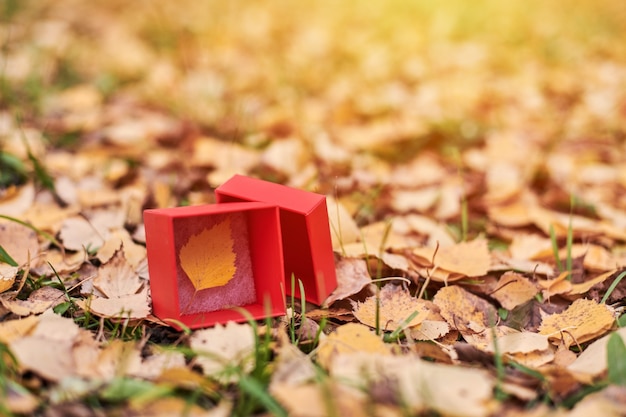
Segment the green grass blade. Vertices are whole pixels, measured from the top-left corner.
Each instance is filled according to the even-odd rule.
[[[572,218],[570,216],[566,240],[566,248],[567,252],[566,259],[566,271],[568,271],[568,280],[571,280],[572,276],[573,262],[572,256],[573,234]]]
[[[555,262],[559,272],[563,271],[563,266],[560,260],[559,256],[559,252],[558,243],[555,230],[554,231],[554,227],[551,223],[549,230],[552,247],[553,254],[555,259]]]
[[[4,248],[0,245],[0,262],[3,262],[8,264],[14,267],[18,266],[17,262],[8,254]]]
[[[626,270],[625,270],[618,275],[610,286],[607,290],[607,291],[601,300],[601,304],[604,304],[607,300],[610,295],[615,289],[620,282],[626,275]]]
[[[611,384],[614,384],[619,386],[626,387],[626,346],[621,336],[617,333],[613,333],[609,338],[607,346],[608,379]]]
[[[254,398],[268,410],[272,415],[280,417],[286,417],[289,415],[284,408],[266,391],[266,387],[264,386],[255,379],[246,376],[242,376],[239,382],[239,388],[247,394]]]

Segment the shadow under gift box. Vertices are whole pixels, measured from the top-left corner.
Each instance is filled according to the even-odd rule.
[[[301,297],[297,279],[303,282],[305,299],[320,306],[328,296],[337,286],[334,258],[325,196],[262,180],[239,175],[235,175],[215,190],[217,204],[235,202],[254,201],[277,205],[280,209],[280,216],[284,257],[285,285],[286,293],[291,295],[291,276],[295,275],[295,296]]]
[[[155,316],[179,329],[178,321],[191,328],[205,327],[229,321],[247,321],[246,317],[233,306],[247,310],[254,319],[285,315],[283,252],[280,227],[279,211],[276,206],[257,202],[246,202],[144,210],[144,220],[152,302]]]

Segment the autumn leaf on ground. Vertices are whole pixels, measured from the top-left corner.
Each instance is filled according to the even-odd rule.
[[[65,377],[74,375],[76,371],[73,353],[74,341],[82,330],[71,319],[58,316],[49,309],[42,317],[28,335],[14,340],[9,345],[11,350],[16,357],[21,367],[31,371],[51,381],[59,381]]]
[[[7,309],[13,313],[20,316],[27,316],[33,314],[40,314],[47,310],[56,306],[66,301],[66,296],[65,292],[50,286],[45,286],[32,292],[26,300],[0,297],[0,303]]]
[[[229,322],[224,326],[218,323],[214,328],[195,331],[190,339],[190,347],[197,355],[196,360],[205,375],[222,382],[233,382],[239,379],[239,373],[249,373],[254,367],[254,357],[255,341],[252,327],[248,323],[240,324]]]
[[[198,233],[191,236],[180,250],[179,257],[181,266],[197,291],[214,287],[224,286],[232,279],[236,271],[236,256],[233,242],[231,220],[228,216],[226,219],[208,229],[204,229]]]
[[[532,299],[537,294],[538,290],[536,286],[529,279],[518,273],[510,271],[504,273],[499,279],[495,290],[491,293],[491,297],[497,300],[503,308],[510,310]]]
[[[492,398],[494,379],[489,373],[483,370],[449,365],[430,363],[411,356],[401,356],[381,355],[371,352],[359,352],[351,354],[340,354],[329,369],[331,375],[346,383],[360,386],[377,381],[387,384],[386,388],[395,393],[394,400],[408,407],[412,413],[423,413],[429,409],[445,415],[480,417],[489,415],[497,409],[498,405]]]
[[[617,334],[626,342],[626,328],[621,328],[610,334],[606,335],[590,344],[586,348],[576,359],[576,360],[567,367],[568,370],[574,373],[578,380],[584,383],[589,383],[606,373],[609,365],[607,359],[607,348],[609,340],[612,334]]]
[[[335,301],[344,299],[358,293],[369,284],[372,282],[368,269],[366,261],[361,259],[353,258],[341,258],[336,264],[337,287],[329,296],[325,301],[325,305],[332,305]]]
[[[11,320],[0,323],[0,342],[7,344],[28,334],[39,322],[40,316],[32,315],[25,318]]]
[[[148,289],[144,282],[127,262],[120,248],[108,262],[98,269],[97,275],[93,280],[93,287],[98,290],[99,294],[93,294],[90,300],[78,300],[77,302],[81,307],[103,317],[146,318],[151,310],[149,302]]]
[[[15,281],[16,276],[19,270],[19,268],[0,262],[0,293],[4,292],[10,289]]]
[[[368,352],[383,355],[391,354],[388,346],[366,326],[355,323],[349,323],[339,327],[325,339],[321,341],[317,353],[317,360],[322,367],[328,368],[334,358],[338,355],[343,353],[347,354],[359,352]]]
[[[400,286],[391,284],[387,284],[380,289],[379,293],[369,297],[364,302],[356,302],[354,306],[354,316],[362,323],[374,328],[379,328],[385,331],[393,331],[400,327],[412,327],[418,325],[426,319],[429,311],[425,301],[412,296]],[[376,321],[378,311],[378,322]]]
[[[334,250],[341,252],[342,246],[356,242],[361,238],[360,231],[356,223],[343,204],[331,196],[327,196],[326,201],[332,245]]]
[[[470,333],[482,332],[490,327],[495,325],[497,318],[497,312],[494,306],[481,298],[456,285],[441,288],[434,296],[433,301],[440,309],[440,314],[448,323],[452,328],[464,332]]]
[[[438,248],[427,247],[415,248],[412,252],[419,264],[425,267],[440,269],[456,274],[452,279],[459,279],[465,277],[475,277],[485,275],[488,271],[491,264],[491,257],[487,245],[486,239],[478,238],[470,242],[462,242],[452,246],[446,246]]]
[[[548,336],[553,342],[557,343],[561,341],[568,347],[574,344],[580,344],[603,335],[613,327],[615,320],[615,312],[613,308],[604,304],[599,304],[592,300],[582,299],[578,299],[567,308],[564,312],[544,317],[541,325],[539,329],[539,333]]]
[[[101,247],[104,243],[107,235],[104,231],[96,229],[95,226],[82,216],[76,216],[65,219],[61,227],[59,236],[65,248],[70,250],[79,251],[84,249],[88,249],[92,250]]]
[[[40,260],[39,258],[40,248],[36,232],[28,227],[14,222],[0,220],[0,245],[13,259],[19,266],[24,266],[30,259],[31,267],[38,265]]]

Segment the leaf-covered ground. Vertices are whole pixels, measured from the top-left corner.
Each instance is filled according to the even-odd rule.
[[[316,416],[350,415],[561,416],[626,414],[626,330],[621,329],[626,283],[626,22],[626,6],[620,1],[406,1],[166,1],[4,0],[0,8],[0,414],[56,416],[273,415]],[[327,195],[339,286],[321,307],[287,299],[289,315],[276,319],[178,333],[152,315],[142,209],[214,203],[213,190],[237,172]]]

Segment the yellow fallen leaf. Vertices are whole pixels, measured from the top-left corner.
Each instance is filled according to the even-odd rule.
[[[477,417],[492,415],[498,405],[493,396],[494,379],[486,370],[426,362],[414,356],[405,356],[381,355],[374,352],[360,352],[349,354],[340,354],[332,364],[330,374],[337,380],[363,387],[364,383],[384,383],[394,394],[397,398],[401,398],[411,415],[417,415],[427,410],[432,410],[443,415]],[[396,381],[393,385],[388,381]]]
[[[343,258],[336,263],[337,287],[325,301],[325,305],[332,305],[335,301],[344,299],[359,292],[372,282],[368,269],[366,261],[362,259],[354,258]]]
[[[335,332],[331,334],[320,342],[317,354],[317,359],[320,365],[328,369],[333,358],[339,354],[346,353],[367,352],[385,355],[391,354],[388,346],[366,326],[356,323],[349,323],[337,328]]]
[[[143,282],[126,260],[121,249],[116,251],[115,255],[105,264],[99,268],[97,277],[93,279],[93,285],[100,291],[109,298],[131,295],[137,293],[143,286]]]
[[[509,271],[504,273],[498,281],[496,288],[496,290],[491,293],[491,297],[497,300],[503,308],[510,310],[532,299],[537,294],[538,290],[536,286],[529,279],[518,273]]]
[[[450,331],[450,326],[445,321],[431,320],[427,319],[418,325],[410,329],[410,333],[411,337],[415,340],[434,340],[444,336]]]
[[[619,270],[614,269],[588,280],[581,283],[571,285],[571,289],[568,294],[574,295],[583,294],[589,291],[593,286],[606,280],[617,273]]]
[[[572,282],[566,279],[569,275],[568,271],[563,271],[560,275],[553,279],[542,280],[538,280],[538,284],[541,289],[542,287],[542,294],[545,299],[549,299],[551,296],[561,294],[566,294],[570,292],[572,288]]]
[[[211,227],[191,236],[180,250],[179,257],[181,266],[197,291],[204,289],[226,285],[233,277],[236,271],[236,255],[234,251],[234,244],[230,217],[227,218]]]
[[[485,300],[456,285],[441,288],[435,295],[433,301],[441,310],[440,314],[448,323],[454,329],[461,331],[480,332],[495,324],[497,317],[497,312],[494,306],[489,303]]]
[[[44,286],[32,292],[26,300],[6,298],[0,298],[0,302],[2,305],[13,313],[20,316],[27,316],[31,314],[39,314],[67,300],[65,292],[50,286]]]
[[[432,263],[432,267],[440,268],[446,271],[457,273],[463,276],[473,277],[485,275],[488,271],[491,264],[491,259],[486,240],[481,237],[469,242],[460,242],[455,245],[438,248],[424,247],[414,249],[413,254],[422,260],[422,265],[427,265]]]
[[[341,251],[343,245],[356,242],[360,239],[360,231],[357,224],[343,204],[331,196],[326,196],[326,202],[331,234],[332,246],[334,250]]]
[[[353,314],[360,322],[374,328],[378,327],[387,331],[395,331],[399,326],[409,327],[416,326],[425,320],[428,315],[428,309],[425,301],[412,296],[400,286],[388,284],[381,288],[379,294],[369,297],[363,302],[357,302]],[[405,322],[408,318],[417,313],[409,322]],[[376,319],[378,313],[378,324]]]
[[[580,354],[576,360],[567,367],[569,371],[573,372],[577,379],[584,383],[589,383],[594,379],[604,374],[607,370],[607,346],[611,333],[593,342]],[[626,344],[626,328],[621,328],[614,332],[618,334]]]
[[[234,367],[240,367],[245,372],[251,371],[254,366],[254,352],[255,346],[254,335],[252,327],[248,323],[238,324],[229,321],[225,326],[218,324],[212,328],[195,331],[190,339],[190,347],[199,356],[195,359],[202,369],[204,374],[223,382],[233,382],[238,378],[235,374],[227,372]]]
[[[40,316],[32,315],[22,319],[11,320],[0,323],[0,342],[7,344],[28,334],[39,322]]]
[[[553,314],[544,318],[539,329],[539,333],[547,336],[554,341],[562,341],[568,347],[575,343],[579,344],[591,340],[604,334],[612,328],[615,318],[615,310],[609,306],[586,299],[578,299],[571,304],[566,310],[561,313]]]
[[[0,219],[0,245],[15,261],[19,265],[23,266],[30,261],[31,268],[35,266],[40,262],[39,254],[40,252],[39,244],[36,232],[29,228],[20,224],[12,222],[7,222],[3,219]]]
[[[145,288],[138,293],[109,298],[93,296],[90,300],[77,300],[76,302],[81,308],[94,314],[100,317],[108,318],[139,319],[146,318],[151,312],[150,301],[147,288]]]
[[[4,263],[0,263],[0,293],[4,292],[12,287],[19,268]]]

